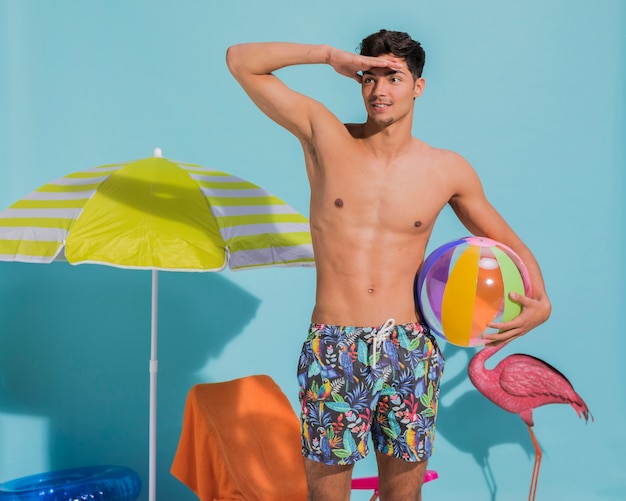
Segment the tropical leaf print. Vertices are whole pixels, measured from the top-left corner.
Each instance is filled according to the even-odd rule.
[[[317,360],[313,360],[309,366],[308,371],[308,376],[309,378],[313,376],[319,375],[321,372],[321,366]]]
[[[345,402],[326,402],[324,406],[336,412],[343,413],[347,412],[351,410],[351,408],[349,404]]]
[[[433,406],[433,397],[434,389],[432,384],[428,385],[428,389],[425,394],[420,397],[420,401],[424,407],[423,414],[425,416],[431,417],[435,415],[435,410]]]
[[[298,380],[301,386],[303,454],[307,457],[330,464],[352,464],[366,455],[368,439],[371,431],[375,447],[384,454],[413,461],[427,458],[431,454],[439,389],[439,378],[443,369],[443,358],[430,334],[418,324],[397,326],[373,348],[373,338],[378,331],[374,328],[343,327],[314,324],[304,345],[298,363]]]
[[[362,364],[369,365],[369,350],[367,345],[364,340],[359,338],[357,341],[357,347],[358,359]]]

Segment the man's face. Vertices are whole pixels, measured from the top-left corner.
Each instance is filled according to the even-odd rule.
[[[379,57],[397,60],[403,67],[399,70],[387,68],[372,68],[363,72],[362,85],[362,94],[369,119],[379,125],[389,125],[400,120],[412,112],[414,99],[422,94],[425,83],[423,78],[414,79],[404,59],[388,54]]]

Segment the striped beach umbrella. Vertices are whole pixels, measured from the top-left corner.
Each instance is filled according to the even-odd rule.
[[[156,407],[158,270],[194,272],[249,269],[272,266],[314,266],[311,238],[307,219],[279,198],[251,183],[230,174],[197,165],[167,160],[157,148],[153,157],[134,161],[100,166],[73,173],[42,186],[0,213],[0,261],[43,263],[65,260],[72,264],[92,263],[125,268],[152,270],[152,325],[150,371],[150,501],[156,497]]]
[[[233,175],[192,164],[177,162],[156,156],[136,161],[107,165],[76,172],[42,186],[0,213],[0,260],[39,263],[49,263],[61,257],[72,264],[93,263],[129,268],[182,271],[221,271],[227,266],[234,270],[270,266],[304,266],[313,264],[311,241],[307,219],[280,199],[255,185]]]

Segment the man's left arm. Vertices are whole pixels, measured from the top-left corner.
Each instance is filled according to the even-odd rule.
[[[474,235],[486,237],[502,243],[511,248],[521,258],[528,270],[532,287],[532,297],[528,297],[515,293],[510,294],[511,299],[521,305],[522,309],[520,314],[515,318],[507,322],[489,324],[490,327],[500,330],[499,334],[483,335],[484,339],[500,342],[508,342],[523,335],[544,322],[549,318],[551,311],[551,304],[547,294],[540,267],[534,255],[527,246],[508,224],[487,199],[478,176],[472,167],[460,157],[454,161],[458,164],[454,166],[457,190],[449,202],[459,219]]]

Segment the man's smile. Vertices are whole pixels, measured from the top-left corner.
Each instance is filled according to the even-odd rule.
[[[391,107],[391,103],[384,103],[376,102],[371,104],[374,109],[381,111],[383,111],[390,107]]]

